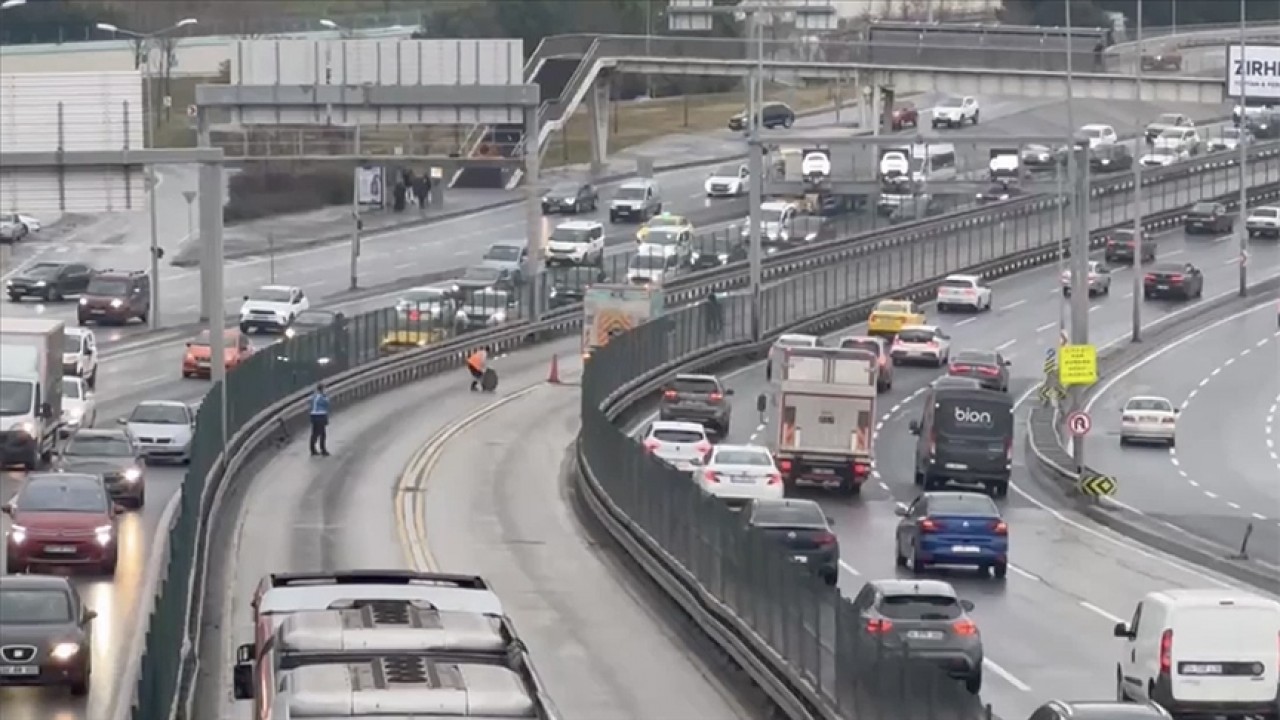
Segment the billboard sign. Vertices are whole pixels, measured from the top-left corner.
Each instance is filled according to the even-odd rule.
[[[1227,94],[1231,97],[1239,97],[1243,94],[1246,98],[1269,99],[1280,99],[1280,45],[1229,45],[1228,50],[1227,77]]]
[[[386,168],[379,166],[363,166],[355,168],[355,182],[357,202],[360,206],[382,208],[386,207]]]

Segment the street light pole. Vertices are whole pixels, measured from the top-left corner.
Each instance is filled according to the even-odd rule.
[[[755,76],[749,80],[753,90],[749,94],[750,106],[748,110],[749,123],[748,127],[749,219],[749,243],[750,287],[752,302],[751,323],[752,339],[758,341],[761,333],[760,298],[762,271],[762,221],[761,204],[763,200],[764,168],[761,140],[761,115],[763,108],[763,40],[764,30],[760,14],[751,11],[747,17],[750,29],[760,33],[760,41],[756,43],[757,59]],[[749,33],[748,42],[754,40]]]
[[[1089,345],[1089,304],[1088,281],[1089,231],[1089,177],[1089,147],[1087,143],[1077,145],[1073,138],[1069,145],[1069,157],[1074,160],[1074,193],[1071,266],[1071,344],[1076,345]],[[1068,93],[1070,89],[1071,57],[1073,48],[1071,44],[1071,0],[1065,0],[1065,20],[1068,42]],[[1083,435],[1073,441],[1073,458],[1078,470],[1083,471],[1085,464],[1085,444]],[[1071,404],[1074,411],[1081,411],[1084,407],[1084,393],[1082,387],[1076,387],[1072,389]],[[1074,128],[1071,94],[1068,94],[1068,107],[1069,124]]]
[[[1075,218],[1076,203],[1080,202],[1080,197],[1074,193],[1076,172],[1074,168],[1075,154],[1075,137],[1076,127],[1074,113],[1073,90],[1073,47],[1070,0],[1064,0],[1066,5],[1066,36],[1067,42],[1066,65],[1066,108],[1067,132],[1065,145],[1066,155],[1064,166],[1058,169],[1060,174],[1065,167],[1072,185],[1072,192],[1065,196],[1060,196],[1059,202],[1065,204],[1067,196],[1071,198],[1072,230],[1064,236],[1072,239],[1071,253],[1075,252],[1074,244],[1076,239]],[[1064,293],[1059,299],[1059,332],[1058,343],[1067,333],[1067,312],[1068,300]],[[1072,269],[1070,285],[1074,294],[1076,273]],[[1066,248],[1060,245],[1059,255],[1066,253]],[[1070,265],[1073,269],[1076,263],[1074,261]],[[1063,230],[1067,229],[1064,221]]]
[[[1132,315],[1131,342],[1141,342],[1141,310],[1144,273],[1141,271],[1144,228],[1143,222],[1142,167],[1141,161],[1135,161],[1133,165],[1134,185],[1134,232],[1135,242],[1132,284]],[[1137,50],[1140,61],[1136,63],[1135,86],[1135,99],[1140,103],[1142,98],[1142,65],[1141,58],[1143,51],[1143,0],[1137,0],[1137,36]],[[1137,130],[1135,143],[1145,142],[1145,129],[1140,118],[1136,116]]]
[[[1236,225],[1239,233],[1239,281],[1238,294],[1242,297],[1247,295],[1248,234],[1245,222],[1248,205],[1247,160],[1248,148],[1242,135],[1247,126],[1246,120],[1247,116],[1247,37],[1246,0],[1240,0],[1240,20],[1241,72],[1239,77],[1240,89],[1240,131],[1238,144],[1239,152],[1239,178],[1240,188],[1238,217]]]

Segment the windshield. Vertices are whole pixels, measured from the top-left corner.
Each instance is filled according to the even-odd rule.
[[[730,166],[724,166],[716,170],[712,177],[728,178],[737,177],[740,171],[738,166],[728,165]]]
[[[1225,128],[1222,132],[1222,137],[1228,139],[1237,139],[1241,136],[1241,131],[1237,128]]]
[[[1161,132],[1160,137],[1170,139],[1178,139],[1183,137],[1188,132],[1180,128],[1170,128]]]
[[[0,380],[0,416],[12,416],[28,414],[32,409],[32,405],[34,389],[34,384],[29,382]]]
[[[86,483],[68,483],[59,481],[49,482],[30,482],[17,498],[17,506],[21,511],[32,512],[67,512],[106,513],[108,505],[105,493],[101,487]]]
[[[927,343],[935,340],[935,336],[932,330],[918,329],[905,329],[898,333],[898,338],[901,342],[908,343]]]
[[[1173,408],[1170,402],[1164,399],[1150,398],[1136,398],[1129,401],[1124,408],[1128,410],[1153,411],[1166,412],[1171,412]]]
[[[289,303],[291,299],[291,293],[289,290],[274,288],[260,288],[249,295],[249,301],[253,301],[273,303]]]
[[[501,277],[501,273],[498,269],[479,267],[473,267],[467,269],[460,279],[466,281],[475,281],[487,283],[492,283]]]
[[[519,261],[521,254],[521,249],[519,246],[501,245],[495,245],[490,247],[484,256],[484,260],[513,261]]]
[[[768,455],[758,451],[748,450],[723,450],[716,453],[713,462],[719,465],[741,465],[763,467],[772,467],[772,463]]]
[[[935,403],[935,417],[938,429],[944,435],[1010,438],[1013,433],[1013,420],[1011,402],[1006,398],[1002,401],[973,397],[970,391],[970,397],[939,397]]]
[[[655,228],[645,237],[645,242],[650,244],[657,245],[668,246],[677,244],[680,240],[682,232],[673,228]]]
[[[87,456],[98,457],[133,457],[134,453],[131,445],[127,439],[118,436],[90,435],[77,434],[72,437],[63,450],[63,454],[70,457],[83,457]]]
[[[111,297],[119,297],[126,294],[128,289],[128,283],[122,280],[102,279],[95,278],[91,280],[87,288],[86,293],[90,295],[95,295]]]
[[[983,365],[992,366],[998,365],[997,357],[992,353],[977,351],[962,351],[955,354],[952,361],[957,364]]]
[[[473,293],[468,297],[467,302],[468,306],[473,309],[497,309],[505,307],[508,303],[508,297],[506,293],[487,290]]]
[[[558,184],[551,188],[549,194],[558,197],[576,197],[578,190],[578,186],[573,184]]]
[[[983,517],[999,517],[999,511],[989,496],[973,493],[941,493],[928,497],[928,511],[930,515],[959,515]]]
[[[761,503],[755,507],[752,518],[752,523],[758,526],[826,527],[826,518],[820,507],[815,504],[805,503],[791,503],[785,504]]]
[[[1191,212],[1197,214],[1212,214],[1215,210],[1215,206],[1210,203],[1197,203],[1192,207]]]
[[[882,302],[875,308],[874,312],[878,313],[897,314],[903,314],[911,312],[910,308],[906,303],[898,302]]]
[[[136,407],[127,420],[131,423],[156,424],[187,424],[189,421],[186,408],[180,406],[163,404],[143,404]]]
[[[648,270],[653,269],[661,269],[667,266],[667,261],[666,256],[657,254],[651,255],[637,255],[633,257],[630,264],[632,268]]]
[[[762,208],[760,213],[762,222],[768,224],[773,224],[781,222],[783,215],[783,210],[775,208]]]
[[[645,198],[645,189],[641,187],[621,187],[616,193],[615,198],[626,200],[641,200]]]
[[[64,377],[62,381],[62,392],[64,399],[76,400],[81,399],[81,381],[77,378],[72,378]]]
[[[652,229],[683,226],[685,222],[683,218],[676,216],[670,216],[664,215],[656,217],[649,221],[648,226]]]
[[[950,98],[942,101],[939,105],[939,107],[946,108],[957,108],[962,107],[963,104],[961,99],[957,98]]]
[[[32,277],[55,277],[62,266],[55,263],[36,263],[21,274]]]
[[[584,229],[575,229],[562,227],[558,227],[552,231],[549,239],[553,242],[570,243],[585,243],[590,242],[591,231]]]
[[[330,313],[319,311],[305,311],[298,314],[294,320],[293,326],[314,327],[320,327],[328,325],[334,322],[334,316]]]
[[[1103,132],[1101,128],[1085,128],[1080,132],[1081,136],[1089,138],[1102,138]]]
[[[1274,208],[1259,208],[1253,212],[1256,217],[1280,217],[1280,209]]]
[[[850,339],[846,339],[841,342],[841,348],[848,349],[854,349],[867,351],[879,355],[881,352],[881,347],[878,342],[873,339],[856,340]]]
[[[962,618],[962,610],[957,599],[953,597],[921,595],[892,595],[882,598],[878,610],[886,618],[897,620],[935,620],[942,621]]]
[[[401,298],[400,303],[405,306],[426,305],[433,305],[441,303],[444,299],[444,291],[437,289],[429,289],[427,290],[409,291]]]
[[[704,438],[703,434],[692,430],[668,429],[656,429],[652,432],[651,437],[662,442],[677,443],[696,443],[701,442]]]
[[[81,339],[79,335],[72,334],[64,335],[63,350],[64,353],[79,353],[81,348]]]
[[[0,588],[0,625],[64,624],[72,621],[72,610],[69,596],[64,590],[52,589]]]
[[[1181,117],[1176,114],[1162,114],[1157,119],[1156,123],[1159,124],[1175,125],[1179,123]]]

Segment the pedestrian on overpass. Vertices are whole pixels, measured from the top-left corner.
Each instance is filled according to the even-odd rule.
[[[310,421],[311,425],[310,446],[310,452],[312,456],[329,456],[330,454],[327,449],[327,427],[329,423],[330,407],[330,400],[325,391],[323,383],[318,383],[310,400]]]

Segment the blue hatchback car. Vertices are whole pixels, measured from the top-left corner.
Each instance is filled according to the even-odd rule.
[[[918,574],[931,565],[954,565],[975,567],[984,575],[989,569],[997,579],[1006,577],[1008,565],[1008,527],[999,509],[987,494],[969,492],[933,492],[922,494],[912,505],[898,504],[895,513],[902,518],[896,530],[896,564]]]

